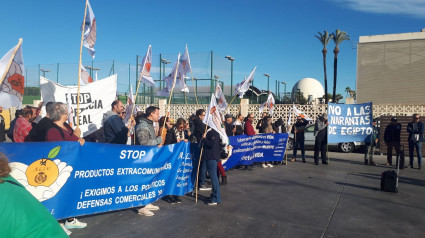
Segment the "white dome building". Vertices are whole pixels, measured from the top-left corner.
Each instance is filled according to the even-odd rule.
[[[304,78],[300,80],[294,85],[294,86],[292,90],[292,96],[293,100],[297,100],[296,97],[299,90],[303,96],[307,99],[309,103],[315,104],[319,103],[317,99],[319,98],[323,98],[324,94],[325,94],[324,89],[321,83],[317,80],[313,78]]]

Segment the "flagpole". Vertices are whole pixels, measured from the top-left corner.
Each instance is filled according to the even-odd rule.
[[[178,68],[180,59],[180,54],[179,52],[176,65],[176,69],[173,82],[172,88],[170,92],[168,103],[166,109],[164,121],[162,130],[161,134],[162,136],[165,130],[165,126],[167,119],[169,110],[172,97],[172,96],[174,89],[178,72]]]
[[[21,45],[22,44],[22,40],[24,39],[20,38],[19,37],[19,41],[18,43],[15,47],[15,49],[9,61],[5,71],[0,81],[0,86],[4,80],[5,77],[9,70],[15,56],[17,51]]]
[[[82,55],[82,51],[83,43],[85,28],[86,16],[87,12],[88,0],[86,0],[84,15],[82,30],[80,46],[79,62],[78,71],[78,78],[77,97],[77,119],[76,117],[77,130],[79,127],[79,122],[80,106],[80,102],[79,98],[80,92],[80,85],[81,73]]]
[[[144,59],[143,65],[141,69],[140,76],[139,74],[139,79],[137,85],[136,94],[135,94],[136,96],[135,101],[132,107],[132,111],[131,111],[133,114],[133,110],[134,111],[137,99],[138,93],[139,90],[142,77],[142,74],[146,64],[147,57],[149,53],[150,48],[151,50],[151,45],[149,45],[148,50],[145,56],[145,61]],[[129,120],[133,117],[131,116]],[[138,65],[135,66],[138,67]]]

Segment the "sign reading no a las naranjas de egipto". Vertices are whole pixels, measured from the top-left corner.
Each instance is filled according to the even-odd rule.
[[[328,143],[353,142],[369,142],[373,129],[372,123],[373,123],[372,107],[372,103],[356,104],[338,104],[328,103],[328,119],[329,123],[328,130]]]

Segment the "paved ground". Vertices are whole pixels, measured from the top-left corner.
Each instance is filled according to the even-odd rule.
[[[416,169],[401,169],[398,194],[379,191],[381,173],[389,168],[382,166],[363,166],[363,154],[330,153],[331,163],[327,166],[322,164],[315,166],[312,162],[312,151],[307,151],[307,163],[296,162],[265,169],[257,167],[252,171],[232,170],[228,172],[229,185],[221,186],[222,203],[215,207],[207,206],[202,200],[209,196],[209,192],[200,192],[200,201],[196,204],[193,198],[188,196],[182,197],[183,202],[174,206],[161,200],[155,203],[160,206],[160,211],[156,211],[154,217],[141,217],[133,209],[80,218],[88,224],[87,228],[78,230],[74,229],[71,237],[253,237],[405,237],[425,237],[425,171]],[[384,164],[386,160],[383,156],[376,156],[378,164]]]

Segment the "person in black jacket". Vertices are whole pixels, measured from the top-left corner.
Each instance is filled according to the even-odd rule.
[[[217,173],[217,163],[220,159],[220,145],[221,141],[220,136],[214,129],[210,128],[207,133],[202,139],[204,151],[203,150],[202,160],[206,162],[206,166],[211,179],[212,187],[211,201],[207,205],[216,205],[221,202],[220,190],[218,178]]]
[[[193,133],[196,138],[197,142],[200,142],[205,132],[206,125],[202,122],[205,117],[206,113],[204,109],[200,109],[196,111],[196,117],[193,122],[194,126],[194,131]]]
[[[224,124],[227,137],[228,136],[233,136],[234,134],[233,118],[232,115],[228,114],[225,115],[225,120]]]
[[[233,124],[234,128],[234,133],[235,137],[237,135],[243,135],[244,133],[244,118],[242,114],[239,114],[237,118]]]
[[[264,133],[265,129],[267,126],[267,113],[265,112],[262,113],[262,117],[257,123],[256,128],[258,131],[258,133]]]
[[[10,127],[9,128],[6,132],[9,139],[11,139],[12,142],[14,142],[13,134],[14,128],[15,125],[17,120],[18,120],[18,118],[23,116],[23,111],[22,109],[20,110],[16,110],[15,115],[15,117],[10,124]]]
[[[305,160],[305,150],[304,146],[305,136],[304,137],[305,132],[305,128],[308,124],[309,122],[300,116],[297,116],[297,119],[295,123],[292,127],[291,133],[294,134],[293,156],[293,157],[290,162],[295,162],[296,160],[298,146],[299,144],[301,152],[303,163]]]
[[[387,166],[393,165],[392,164],[392,156],[393,146],[395,149],[397,158],[399,158],[400,152],[400,141],[401,127],[402,127],[400,123],[397,123],[397,118],[393,117],[392,119],[391,117],[391,124],[388,125],[385,130],[384,135],[384,139],[385,143],[387,146]]]
[[[422,156],[422,152],[421,150],[422,146],[422,142],[424,139],[423,133],[424,134],[425,127],[424,123],[420,121],[420,117],[419,114],[413,114],[413,116],[412,121],[408,123],[407,127],[407,131],[409,134],[408,140],[409,146],[409,160],[410,158],[409,167],[413,169],[413,164],[414,158],[413,154],[415,148],[416,149],[418,162],[418,169],[421,170]]]

